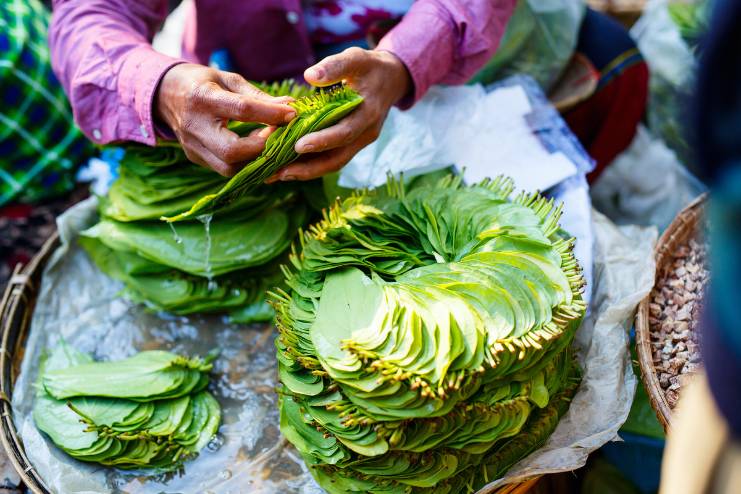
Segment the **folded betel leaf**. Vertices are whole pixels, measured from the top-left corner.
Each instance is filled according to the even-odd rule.
[[[208,382],[207,372],[214,354],[204,359],[189,359],[164,352],[144,352],[122,362],[96,363],[88,356],[61,342],[49,358],[42,362],[33,413],[35,425],[61,449],[76,459],[124,469],[154,468],[161,472],[179,468],[184,461],[197,455],[216,433],[221,419],[220,407],[214,398],[204,389]],[[171,397],[172,390],[162,393],[162,376],[155,373],[164,363],[174,368],[191,369],[199,375],[197,384],[191,388],[189,393]],[[64,380],[69,387],[74,387],[75,391],[65,391],[60,394],[76,396],[58,400],[49,393],[45,384],[51,380],[57,393]],[[140,390],[136,392],[122,385],[121,372],[131,373],[133,385],[140,385]],[[92,384],[80,385],[84,374]],[[80,394],[81,387],[96,394]],[[147,372],[137,371],[136,365],[141,365]],[[100,396],[102,384],[109,388]],[[155,393],[144,398],[146,392]]]
[[[584,281],[572,251],[574,242],[559,229],[560,207],[536,193],[512,196],[513,181],[500,178],[465,187],[457,177],[446,176],[437,180],[423,180],[409,186],[390,180],[387,191],[363,191],[337,203],[301,237],[301,248],[291,256],[291,269],[286,270],[287,291],[277,290],[273,295],[280,335],[276,343],[282,387],[281,429],[306,460],[319,483],[330,492],[458,492],[461,487],[473,485],[473,474],[483,468],[498,475],[548,437],[563,410],[562,396],[571,396],[579,382],[570,344],[587,307],[581,297]]]
[[[159,399],[180,397],[201,389],[208,380],[207,376],[212,366],[200,358],[189,359],[164,351],[146,351],[129,358],[118,361],[92,362],[71,366],[62,369],[48,370],[43,374],[42,383],[47,393],[58,400],[78,396],[91,396],[125,398],[140,401],[150,401]]]
[[[281,276],[277,259],[265,265],[236,271],[210,279],[185,273],[147,260],[135,254],[114,251],[94,237],[80,237],[79,241],[101,270],[108,275],[125,283],[123,295],[135,302],[141,303],[154,310],[170,312],[181,315],[200,313],[227,313],[232,321],[241,323],[266,322],[273,318],[273,310],[266,303],[265,291],[281,283]]]
[[[305,135],[331,126],[346,116],[362,103],[363,98],[346,85],[336,88],[324,89],[290,103],[296,109],[297,115],[288,125],[276,129],[267,140],[265,148],[259,156],[247,164],[216,193],[205,195],[201,198],[186,212],[173,216],[165,216],[161,219],[171,222],[186,220],[204,214],[213,213],[229,205],[243,195],[248,194],[281,168],[294,161],[299,157],[294,148],[297,141]]]
[[[189,222],[180,224],[175,228],[161,222],[153,223],[135,222],[131,223],[119,222],[105,218],[89,229],[82,232],[80,236],[97,239],[113,251],[132,253],[152,262],[198,276],[213,277],[239,270],[263,265],[286,251],[306,216],[305,205],[293,203],[280,208],[270,208],[254,216],[252,212],[235,213],[211,222],[206,233],[203,223]]]

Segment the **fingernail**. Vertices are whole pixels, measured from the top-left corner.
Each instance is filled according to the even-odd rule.
[[[267,184],[272,184],[278,181],[279,179],[279,177],[277,175],[273,175],[265,180],[264,183]]]
[[[292,112],[287,113],[285,117],[285,122],[288,123],[296,117],[296,112],[294,111],[290,111]]]
[[[257,133],[258,137],[262,138],[266,138],[270,136],[271,133],[275,130],[274,127],[269,126],[262,129]]]
[[[308,153],[314,151],[315,147],[315,145],[311,144],[297,144],[297,152],[300,153]]]
[[[295,181],[296,179],[296,177],[292,175],[284,175],[286,176],[281,176],[280,179],[282,181]]]
[[[324,70],[319,67],[310,67],[312,68],[308,68],[305,72],[305,79],[319,80],[323,79],[324,75]]]

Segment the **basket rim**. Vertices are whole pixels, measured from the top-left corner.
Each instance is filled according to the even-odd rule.
[[[7,456],[26,487],[35,494],[47,494],[51,492],[26,456],[24,446],[15,425],[11,403],[15,378],[14,371],[14,351],[18,350],[27,337],[43,270],[49,258],[60,244],[59,232],[55,231],[46,241],[39,251],[25,267],[16,266],[4,292],[0,305],[0,338],[2,342],[0,349],[0,408],[2,412],[0,418],[0,440]]]
[[[697,232],[697,226],[703,215],[708,195],[704,193],[696,197],[693,201],[680,211],[672,222],[663,233],[659,239],[654,250],[656,265],[654,284],[650,292],[639,304],[635,319],[636,341],[636,348],[641,375],[652,407],[659,421],[667,433],[671,427],[672,410],[667,401],[659,382],[657,369],[653,362],[653,353],[651,347],[651,329],[649,321],[649,306],[652,292],[667,260],[671,259],[673,252],[669,252],[669,248],[674,242],[676,234],[685,234],[685,239],[691,236],[686,234],[689,228],[693,232]]]

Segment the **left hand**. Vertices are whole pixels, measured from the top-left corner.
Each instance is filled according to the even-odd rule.
[[[394,54],[384,51],[366,50],[354,47],[337,54],[330,56],[305,71],[304,76],[307,82],[313,85],[323,87],[344,81],[365,99],[354,112],[333,126],[307,135],[298,140],[295,147],[296,152],[305,155],[276,173],[265,182],[272,183],[277,181],[310,180],[338,170],[351,160],[354,155],[377,138],[389,109],[411,91],[412,80],[405,66]]]

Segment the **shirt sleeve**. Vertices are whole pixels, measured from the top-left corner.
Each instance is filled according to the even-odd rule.
[[[432,84],[462,84],[470,78],[494,55],[517,0],[417,0],[398,25],[393,28],[380,42],[377,48],[391,52],[400,58],[410,72],[414,86],[413,93],[399,105],[407,108],[422,97]]]
[[[155,52],[151,45],[151,39],[167,14],[167,2],[163,0],[55,0],[49,35],[52,68],[63,86],[71,103],[76,123],[87,136],[99,144],[130,140],[152,145],[157,141],[152,115],[152,107],[155,90],[161,78],[170,67],[183,61]]]

